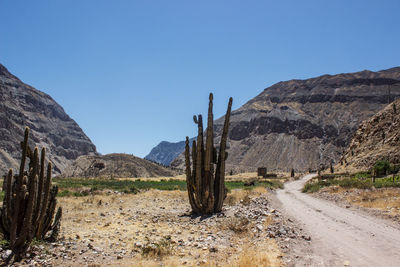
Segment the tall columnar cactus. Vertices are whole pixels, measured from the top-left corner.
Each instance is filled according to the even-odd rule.
[[[197,143],[194,139],[192,147],[192,165],[190,161],[189,138],[186,137],[185,155],[186,169],[186,174],[187,186],[190,204],[192,208],[193,213],[198,214],[209,214],[221,211],[224,200],[226,196],[225,179],[225,161],[228,155],[226,151],[226,145],[228,134],[229,123],[232,104],[232,98],[230,98],[225,118],[218,155],[214,146],[213,133],[213,95],[211,92],[209,98],[208,119],[206,133],[206,142],[204,147],[203,128],[203,124],[202,115],[194,116],[194,121],[198,126],[198,130]]]
[[[41,157],[39,161],[39,154],[37,146],[32,153],[32,151],[28,145],[29,128],[27,126],[25,130],[24,140],[21,144],[22,150],[21,164],[19,174],[14,176],[12,169],[9,170],[8,175],[4,177],[3,188],[5,194],[2,208],[0,214],[0,229],[3,234],[5,239],[9,241],[10,245],[16,260],[19,260],[24,254],[33,238],[40,240],[47,239],[56,239],[60,228],[60,222],[63,210],[59,207],[54,218],[54,215],[57,203],[56,196],[58,192],[57,186],[51,186],[51,163],[48,163],[46,176],[45,171],[45,149],[43,148],[41,152]],[[26,158],[29,157],[29,169],[25,172]]]

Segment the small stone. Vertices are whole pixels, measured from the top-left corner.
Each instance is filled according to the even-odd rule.
[[[216,247],[211,247],[210,246],[209,251],[213,253],[218,252],[218,248]]]
[[[270,232],[268,234],[269,239],[270,238],[275,238],[276,237],[275,234],[276,233]]]
[[[304,235],[301,237],[307,241],[311,241],[311,237],[310,236],[306,236]]]
[[[6,250],[5,254],[3,256],[4,259],[8,258],[12,253],[12,251],[10,250]]]
[[[117,258],[118,260],[123,259],[122,255],[117,255]]]
[[[282,235],[286,235],[287,233],[287,231],[282,227],[281,229],[280,227],[279,234]]]
[[[350,264],[350,262],[348,261],[344,261],[343,265],[345,266],[349,266]]]

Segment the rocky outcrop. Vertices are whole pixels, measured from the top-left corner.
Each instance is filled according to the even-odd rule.
[[[265,90],[238,109],[232,112],[228,145],[229,156],[227,162],[227,172],[231,169],[237,171],[255,171],[256,167],[264,166],[271,170],[276,169],[288,171],[292,168],[299,170],[315,169],[323,165],[328,167],[331,161],[337,162],[349,143],[352,136],[362,121],[372,116],[391,102],[400,97],[400,67],[377,72],[367,71],[353,73],[333,75],[325,75],[315,78],[304,80],[292,80],[275,84]],[[224,117],[217,119],[214,125],[216,136],[215,142],[219,143]],[[170,165],[182,168],[184,164],[184,160],[181,154]]]
[[[67,164],[81,155],[96,154],[96,148],[75,121],[70,118],[64,111],[62,107],[58,104],[48,95],[26,84],[10,73],[5,67],[0,64],[0,174],[5,174],[8,169],[12,168],[16,169],[19,165],[21,154],[20,143],[23,139],[23,135],[25,126],[30,126],[30,146],[46,147],[48,157],[53,164],[53,169],[55,173],[59,173],[63,171]]]
[[[387,160],[391,163],[396,165],[400,164],[400,99],[395,101],[371,118],[361,123],[350,143],[350,144],[337,167],[338,170],[357,171],[366,171],[371,170],[377,160]]]
[[[80,156],[66,168],[62,175],[64,177],[70,177],[117,178],[148,177],[173,176],[177,174],[174,170],[162,166],[144,159],[139,158],[128,154],[106,154],[108,155],[96,156]]]

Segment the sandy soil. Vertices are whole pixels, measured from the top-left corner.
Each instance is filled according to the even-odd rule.
[[[246,190],[234,190],[228,196],[222,213],[207,217],[191,216],[186,192],[178,191],[165,191],[151,190],[134,195],[128,194],[105,194],[83,197],[65,197],[58,200],[64,211],[61,227],[60,241],[51,244],[45,243],[34,245],[29,256],[21,265],[26,266],[161,266],[284,266],[283,259],[284,254],[281,250],[284,240],[298,237],[296,230],[282,224],[280,214],[270,206],[268,198],[270,194],[265,188],[257,188],[250,192]]]
[[[283,211],[297,220],[311,235],[313,253],[309,257],[309,266],[399,266],[400,260],[400,252],[398,248],[400,241],[400,229],[389,222],[372,216],[368,216],[359,212],[340,207],[331,202],[313,197],[300,192],[306,181],[312,178],[312,175],[306,175],[302,179],[285,184],[285,190],[278,190],[276,195],[278,199],[282,204]]]

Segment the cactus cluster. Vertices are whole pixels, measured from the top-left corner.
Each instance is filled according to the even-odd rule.
[[[14,176],[11,168],[8,173],[4,178],[3,187],[5,194],[2,208],[0,212],[0,229],[3,234],[5,239],[9,241],[10,247],[16,260],[19,260],[24,254],[33,238],[40,240],[48,238],[53,240],[57,237],[60,227],[60,222],[63,210],[59,207],[55,216],[54,215],[56,209],[58,188],[51,185],[51,163],[48,163],[46,175],[45,173],[45,149],[42,148],[40,160],[37,146],[33,152],[28,145],[29,127],[25,128],[24,140],[21,144],[22,152],[21,162],[19,174]],[[25,171],[26,159],[29,158],[29,170]]]
[[[226,151],[226,145],[228,134],[229,123],[232,104],[232,98],[230,98],[225,118],[218,154],[214,146],[213,125],[213,95],[211,92],[209,98],[208,119],[206,133],[206,141],[204,147],[203,125],[202,115],[194,116],[194,121],[198,127],[197,143],[194,139],[192,146],[192,165],[190,159],[189,137],[186,137],[185,155],[186,171],[186,177],[189,200],[193,214],[210,214],[222,211],[223,202],[226,196],[225,179],[225,161],[228,155]]]

